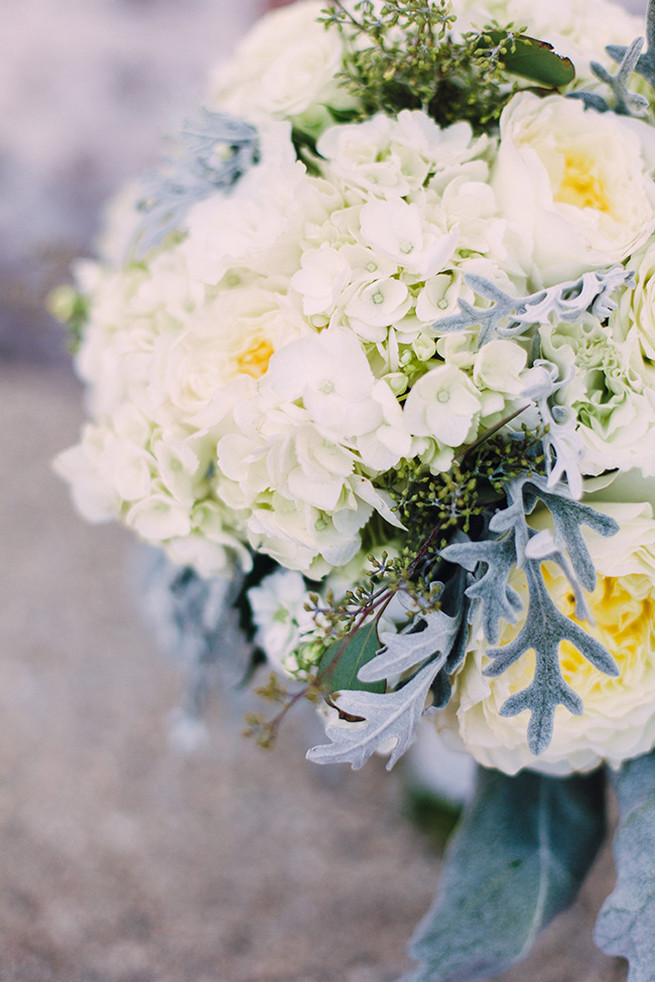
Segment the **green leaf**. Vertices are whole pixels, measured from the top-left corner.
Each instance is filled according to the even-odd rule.
[[[571,903],[602,842],[605,828],[603,772],[563,779],[547,777],[525,771],[512,778],[498,772],[480,770],[478,787],[447,850],[443,872],[433,906],[418,929],[409,951],[422,965],[404,982],[461,982],[493,976],[524,958],[541,930],[561,910]]]
[[[360,668],[374,658],[381,646],[378,636],[376,621],[371,621],[346,638],[331,645],[324,654],[319,664],[319,674],[324,677],[332,691],[349,690],[359,690],[369,692],[382,693],[386,690],[384,680],[366,683],[357,679]]]
[[[570,84],[575,77],[575,69],[570,59],[557,54],[549,43],[524,35],[518,35],[513,38],[514,49],[500,55],[500,61],[509,72],[547,87],[561,87]],[[507,32],[499,30],[487,30],[476,47],[480,50],[489,49],[494,46],[507,42]]]
[[[630,968],[627,982],[652,982],[655,962],[655,752],[626,762],[611,775],[619,809],[619,821],[613,847],[617,876],[616,886],[601,908],[596,928],[595,940],[599,948],[608,955],[619,955],[629,960]]]

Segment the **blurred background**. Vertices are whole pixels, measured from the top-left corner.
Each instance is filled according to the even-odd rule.
[[[75,441],[82,416],[81,392],[71,370],[61,329],[45,312],[44,296],[67,278],[71,259],[91,252],[102,203],[122,182],[156,163],[161,141],[201,96],[206,69],[224,55],[265,6],[262,0],[0,0],[0,526],[0,567],[4,571],[0,647],[0,982],[393,982],[408,968],[404,945],[429,904],[438,875],[441,830],[408,821],[407,768],[385,773],[383,760],[371,760],[361,772],[313,768],[303,753],[319,734],[310,715],[301,713],[285,727],[277,749],[264,753],[240,736],[246,698],[209,700],[206,743],[189,756],[170,748],[170,715],[183,699],[184,681],[180,668],[160,652],[140,617],[133,541],[117,526],[88,527],[74,515],[65,489],[50,472],[50,458]],[[600,956],[590,940],[595,913],[613,878],[610,856],[604,852],[577,904],[548,930],[529,961],[503,976],[504,982],[619,982],[626,977],[622,964]]]

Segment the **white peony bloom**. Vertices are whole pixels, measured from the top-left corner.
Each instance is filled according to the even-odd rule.
[[[327,107],[342,109],[355,105],[355,99],[335,81],[343,62],[343,43],[337,30],[327,31],[317,19],[323,5],[315,0],[305,0],[268,14],[260,19],[241,42],[233,59],[225,65],[220,65],[213,74],[208,101],[209,108],[231,112],[257,123],[262,117],[293,118],[314,128],[323,129],[333,121]]]
[[[501,139],[491,181],[503,214],[512,222],[523,240],[524,267],[538,287],[572,279],[588,270],[620,263],[638,249],[655,229],[655,188],[651,176],[655,146],[655,130],[643,121],[585,109],[580,101],[556,96],[541,98],[529,93],[519,93],[506,106],[500,121]]]
[[[560,324],[540,329],[544,354],[559,366],[562,379],[569,376],[571,381],[560,391],[566,405],[574,408],[578,422],[578,431],[585,446],[581,466],[583,473],[595,475],[616,468],[623,470],[638,467],[647,475],[655,477],[655,369],[644,357],[635,328],[622,339],[624,328],[619,318],[612,316],[609,325],[602,325],[592,317],[574,324]]]
[[[620,304],[618,318],[624,325],[632,324],[641,347],[646,358],[655,362],[655,243],[649,240],[647,247],[631,259],[627,267],[635,272],[635,288],[624,291]]]
[[[436,727],[450,732],[481,764],[512,774],[525,767],[557,776],[591,769],[606,761],[615,768],[624,760],[650,751],[655,743],[655,540],[655,522],[650,504],[593,504],[617,520],[622,530],[608,540],[589,533],[588,544],[598,575],[597,587],[587,598],[594,624],[584,623],[584,628],[610,651],[619,666],[620,675],[612,678],[596,669],[567,641],[560,643],[560,663],[564,679],[584,701],[583,713],[577,717],[561,706],[556,710],[553,738],[548,748],[539,756],[532,755],[526,743],[527,711],[512,717],[502,717],[499,710],[508,697],[528,686],[534,671],[534,655],[529,651],[498,677],[486,677],[481,673],[489,661],[485,654],[486,646],[480,627],[475,627],[463,668],[456,677],[451,705],[434,717]],[[548,590],[559,609],[572,618],[574,602],[570,585],[558,567],[548,565]],[[500,643],[509,641],[520,628],[520,624],[505,627]],[[526,600],[526,589],[518,572],[512,582]]]

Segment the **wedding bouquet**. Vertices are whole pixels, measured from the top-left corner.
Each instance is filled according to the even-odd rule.
[[[313,699],[326,725],[326,743],[308,751],[311,761],[361,764],[378,751],[393,765],[415,740],[417,726],[432,726],[481,764],[476,792],[450,845],[437,898],[413,940],[414,982],[487,978],[524,957],[539,929],[572,900],[605,835],[605,773],[618,796],[617,885],[601,911],[596,936],[601,950],[629,958],[631,982],[652,981],[655,947],[655,0],[650,0],[645,43],[633,18],[608,2],[505,0],[336,0],[330,7],[308,0],[265,17],[245,39],[233,60],[214,73],[203,109],[184,128],[161,169],[116,199],[97,261],[77,265],[77,288],[59,291],[55,304],[74,330],[77,370],[87,385],[90,417],[79,444],[57,459],[82,514],[92,522],[116,518],[169,557],[176,601],[206,649],[217,644],[220,603],[230,597],[252,642],[253,657],[274,669],[260,693],[277,705],[248,722],[262,744],[270,742],[287,711],[301,698]]]

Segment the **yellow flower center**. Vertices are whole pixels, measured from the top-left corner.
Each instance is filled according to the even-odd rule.
[[[595,669],[577,650],[570,642],[564,640],[560,646],[560,663],[564,677],[573,688],[588,687],[592,690],[600,687],[605,688],[608,683],[621,686],[627,671],[636,666],[639,658],[652,651],[655,632],[653,617],[655,606],[651,584],[647,582],[645,577],[636,575],[622,578],[600,577],[595,590],[589,599],[589,606],[594,623],[578,622],[573,613],[573,598],[569,592],[560,607],[565,614],[575,620],[607,648],[618,664],[620,675],[617,679],[612,679]]]
[[[274,352],[274,348],[267,339],[257,339],[250,347],[237,356],[236,360],[236,364],[238,372],[248,375],[255,379],[260,378],[267,370],[270,359]]]
[[[608,213],[612,210],[606,185],[596,171],[595,161],[582,153],[571,152],[565,155],[564,172],[560,186],[554,197],[556,201],[573,205],[579,208],[589,208]]]

